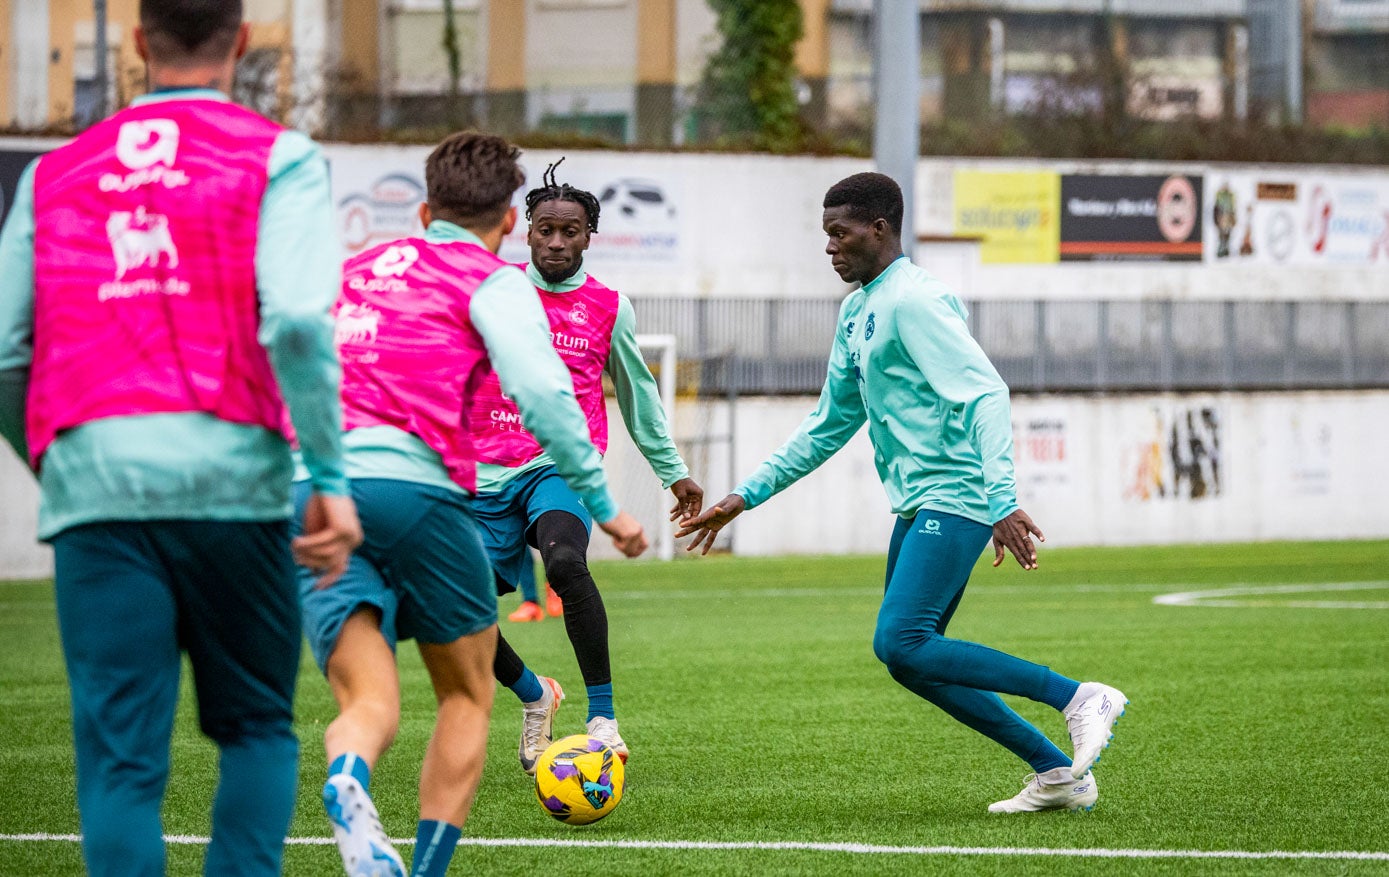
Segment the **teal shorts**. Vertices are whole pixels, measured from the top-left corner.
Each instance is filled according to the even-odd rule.
[[[382,634],[393,650],[398,639],[414,639],[422,643],[445,644],[486,629],[497,622],[497,602],[491,569],[466,495],[438,487],[389,479],[360,479],[352,481],[352,494],[366,539],[353,555],[344,577],[328,588],[314,589],[315,576],[305,568],[298,568],[304,631],[320,669],[324,669],[348,617],[366,606],[380,612]],[[296,483],[294,529],[296,536],[310,492],[307,482]]]
[[[535,542],[534,527],[539,516],[552,511],[568,512],[578,518],[591,533],[592,519],[575,492],[567,485],[553,465],[546,465],[516,477],[497,492],[476,494],[472,506],[486,551],[495,571],[497,589],[501,594],[514,591],[525,574],[525,565],[532,562],[527,551],[528,546],[539,547]]]

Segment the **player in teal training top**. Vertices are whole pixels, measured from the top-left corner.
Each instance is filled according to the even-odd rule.
[[[823,226],[833,267],[843,280],[863,284],[843,302],[820,402],[794,435],[728,496],[702,514],[684,520],[678,536],[697,534],[689,547],[707,553],[719,528],[816,469],[867,423],[877,469],[898,520],[888,550],[885,592],[874,637],[874,651],[897,682],[1025,759],[1035,772],[1018,795],[988,807],[1002,813],[1092,807],[1098,795],[1091,768],[1112,736],[1111,728],[1128,701],[1117,689],[1095,682],[1078,683],[1041,666],[974,643],[946,638],[944,632],[961,599],[970,572],[992,535],[996,567],[1010,550],[1025,570],[1037,568],[1036,552],[1030,536],[1043,534],[1016,502],[1011,451],[1011,421],[1007,387],[967,329],[965,307],[950,289],[904,256],[900,239],[903,202],[898,184],[882,174],[864,172],[831,186],[824,199]],[[1064,712],[1074,749],[1070,758],[1002,702],[996,691],[1026,697]]]

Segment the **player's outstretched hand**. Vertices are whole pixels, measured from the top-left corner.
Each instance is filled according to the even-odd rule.
[[[336,582],[345,572],[352,552],[363,540],[363,533],[352,497],[313,493],[305,508],[302,535],[294,539],[291,546],[295,561],[317,575],[316,588],[325,588]]]
[[[701,487],[691,478],[687,477],[676,482],[670,488],[676,499],[676,504],[670,511],[670,521],[682,520],[695,517],[701,513],[704,493]]]
[[[1018,509],[993,525],[993,544],[995,551],[994,567],[999,566],[1005,558],[1005,547],[1012,553],[1024,570],[1034,569],[1038,567],[1036,548],[1029,535],[1035,535],[1039,541],[1045,541],[1044,535],[1028,515],[1022,509]]]
[[[607,522],[599,524],[600,528],[611,537],[615,547],[627,557],[637,557],[645,551],[649,544],[641,524],[627,512],[622,511],[614,518]]]
[[[676,538],[697,534],[685,550],[692,551],[699,546],[701,555],[706,555],[712,547],[717,533],[743,511],[746,506],[745,500],[738,494],[730,494],[718,503],[696,516],[684,518],[680,521],[681,528],[676,534]]]

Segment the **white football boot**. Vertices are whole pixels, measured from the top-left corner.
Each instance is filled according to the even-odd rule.
[[[587,722],[587,732],[589,736],[597,738],[609,746],[624,764],[628,762],[629,752],[627,745],[619,733],[617,720],[599,716],[595,716]]]
[[[1080,780],[1073,779],[1070,774],[1070,768],[1062,766],[1040,774],[1031,774],[1026,779],[1024,789],[1014,797],[989,805],[988,811],[992,813],[1011,813],[1034,812],[1053,810],[1088,811],[1093,808],[1098,798],[1098,789],[1092,774],[1087,774]]]
[[[553,741],[553,724],[555,715],[564,697],[561,687],[555,679],[547,677],[539,677],[543,692],[541,699],[523,705],[523,722],[519,747],[519,759],[524,772],[534,776],[538,759]]]
[[[1096,682],[1083,682],[1064,712],[1073,747],[1072,779],[1079,779],[1085,776],[1099,759],[1103,750],[1109,746],[1113,737],[1112,728],[1125,711],[1128,700],[1119,689]]]
[[[323,789],[323,804],[333,826],[334,835],[347,874],[351,877],[405,877],[408,873],[402,860],[393,848],[382,826],[376,809],[370,797],[355,777],[340,773],[329,778]]]

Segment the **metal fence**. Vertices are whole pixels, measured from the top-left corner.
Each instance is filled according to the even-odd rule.
[[[993,301],[970,303],[970,329],[1014,392],[1176,391],[1389,388],[1389,302],[1245,302]],[[822,385],[840,302],[820,299],[692,299],[636,298],[634,304],[641,332],[674,334],[677,340],[680,391],[704,395],[817,393]]]

